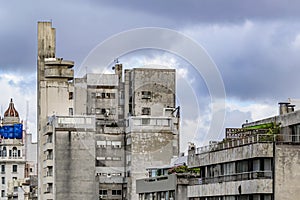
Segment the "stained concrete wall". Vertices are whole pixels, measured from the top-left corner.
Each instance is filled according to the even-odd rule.
[[[199,154],[193,154],[189,153],[188,158],[188,166],[193,167],[205,166],[215,164],[234,161],[252,158],[259,157],[273,157],[273,144],[271,143],[254,143],[256,144],[252,144],[223,150],[221,151],[215,151]]]
[[[277,144],[275,150],[276,155],[275,160],[275,195],[275,200],[298,200],[300,196],[300,188],[299,184],[300,176],[300,145],[289,145]]]
[[[98,198],[96,191],[95,163],[95,136],[93,131],[76,130],[72,131],[64,131],[56,130],[55,135],[55,153],[54,157],[55,161],[55,186],[54,190],[56,199],[65,199],[80,200],[84,199],[89,200],[93,200]]]
[[[130,178],[128,182],[129,199],[133,200],[137,200],[138,196],[136,193],[136,180],[146,178],[148,173],[147,174],[146,168],[156,166],[162,166],[170,164],[170,160],[175,156],[177,152],[174,153],[174,149],[177,150],[178,146],[174,148],[173,143],[174,140],[177,141],[177,135],[175,135],[171,132],[135,132],[128,135],[131,139],[131,143],[128,155],[132,156],[131,157],[130,170]]]
[[[258,180],[248,180],[242,181],[226,182],[218,183],[202,185],[196,185],[188,186],[188,197],[197,197],[214,196],[235,195],[239,195],[239,191],[238,190],[239,186],[241,186],[241,193],[244,194],[271,194],[272,192],[272,179],[260,179],[262,180],[256,179]]]
[[[131,115],[137,116],[142,115],[142,108],[147,107],[151,108],[151,116],[163,116],[163,109],[168,107],[175,108],[176,78],[176,73],[175,69],[157,69],[139,68],[135,68],[131,70],[125,70],[125,117],[129,111],[129,100],[132,96],[132,111]],[[142,91],[147,91],[151,92],[150,98],[143,98]]]

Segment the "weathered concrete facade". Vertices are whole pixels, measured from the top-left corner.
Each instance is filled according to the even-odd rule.
[[[146,168],[153,166],[160,166],[168,164],[171,159],[179,154],[178,150],[179,142],[179,116],[176,116],[175,107],[175,90],[176,86],[175,77],[176,73],[174,69],[137,69],[125,70],[125,115],[127,115],[125,132],[127,145],[126,150],[126,161],[128,176],[127,181],[128,198],[134,200],[138,199],[136,188],[136,180],[147,177]]]
[[[90,118],[81,117],[57,118],[64,121],[55,121],[57,116],[71,116],[74,114],[73,107],[73,100],[74,86],[73,82],[74,76],[73,68],[74,61],[66,61],[61,58],[56,58],[55,53],[55,30],[50,22],[38,22],[38,60],[37,64],[38,72],[38,133],[39,187],[39,199],[96,199],[95,178],[95,152],[94,125],[94,120],[90,119],[90,125],[86,120]],[[69,124],[70,126],[64,127]]]
[[[299,173],[300,165],[299,158],[300,142],[299,138],[300,132],[300,111],[281,112],[281,115],[249,123],[243,125],[244,129],[253,130],[257,127],[264,127],[267,125],[273,124],[275,128],[270,133],[266,135],[255,134],[237,139],[231,140],[227,140],[204,147],[200,147],[196,149],[193,145],[190,146],[188,159],[188,165],[192,168],[200,168],[201,178],[194,183],[188,186],[188,197],[193,200],[227,199],[232,200],[241,199],[269,199],[280,200],[284,199],[295,200],[299,198],[300,194],[300,188],[298,184],[300,175]],[[278,126],[278,133],[276,130]]]
[[[39,22],[38,27],[38,114],[39,132],[38,136],[39,152],[39,193],[40,199],[93,199],[97,198],[112,199],[137,199],[135,182],[136,178],[144,178],[147,166],[167,164],[172,157],[178,156],[179,138],[179,109],[175,109],[175,69],[139,69],[125,70],[125,81],[123,81],[123,71],[122,64],[116,63],[113,68],[114,74],[87,74],[83,77],[74,79],[73,61],[66,61],[55,56],[55,31],[50,22]],[[69,124],[81,124],[80,118],[89,119],[88,115],[94,121],[93,128],[88,124],[84,127],[75,127]],[[82,187],[83,181],[87,186]],[[87,143],[86,147],[81,143]]]
[[[123,89],[122,74],[122,65],[118,63],[115,67],[115,74],[87,74],[82,78],[75,78],[75,114],[95,115],[96,119],[95,124],[96,128],[95,137],[95,150],[96,168],[97,192],[99,194],[99,198],[112,199],[121,199],[126,197],[126,187],[125,178],[126,174],[125,167],[125,136],[124,132],[123,111],[124,97],[121,97],[121,93],[124,93]]]
[[[282,200],[286,199],[293,200],[299,199],[300,193],[299,181],[300,179],[300,161],[299,157],[300,149],[299,145],[294,145],[281,144],[276,145],[275,154],[276,155],[275,160],[275,174],[274,181],[275,185],[274,192],[275,199]]]
[[[169,174],[171,175],[160,176],[137,180],[137,191],[139,194],[139,200],[153,199],[156,200],[165,199],[174,200],[178,199],[179,200],[188,200],[187,193],[187,187],[191,179],[192,181],[194,177],[189,174]]]

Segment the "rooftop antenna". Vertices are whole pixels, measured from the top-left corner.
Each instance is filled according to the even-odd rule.
[[[114,61],[114,67],[113,65],[112,70],[115,70],[115,65],[119,63],[119,62],[118,58],[115,58]]]

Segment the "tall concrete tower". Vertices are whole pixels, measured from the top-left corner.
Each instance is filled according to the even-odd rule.
[[[95,193],[95,161],[95,157],[94,153],[95,149],[94,140],[94,128],[93,117],[87,118],[83,116],[73,117],[73,110],[74,72],[73,70],[74,62],[64,60],[55,56],[55,30],[52,26],[51,22],[38,22],[38,56],[37,60],[38,82],[38,141],[39,183],[39,199],[94,199]],[[85,187],[82,186],[82,182],[85,182]]]

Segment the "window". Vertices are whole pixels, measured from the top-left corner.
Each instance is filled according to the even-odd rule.
[[[95,159],[100,160],[105,160],[105,157],[98,157]]]
[[[5,195],[5,190],[1,190],[1,197],[4,197]]]
[[[106,146],[106,141],[97,141],[97,146],[101,148],[105,148]]]
[[[72,100],[73,98],[73,92],[69,92],[69,100]]]
[[[21,157],[21,150],[18,150],[18,157]]]
[[[101,108],[101,114],[103,114],[107,113],[107,109],[103,108],[102,110]]]
[[[2,177],[2,184],[5,184],[5,177]]]
[[[53,158],[53,151],[52,150],[48,150],[47,153],[47,160],[52,160]]]
[[[17,171],[18,166],[17,165],[13,165],[12,168],[12,172],[17,172]]]
[[[48,193],[52,193],[53,191],[53,185],[54,184],[51,183],[47,184],[46,191]]]
[[[148,107],[143,107],[142,110],[142,115],[150,115],[151,113],[151,109]]]
[[[112,148],[121,148],[121,141],[112,141]]]
[[[248,172],[249,171],[248,166],[249,165],[247,160],[243,160],[245,161],[238,161],[236,167],[236,172],[239,173]]]
[[[48,167],[47,170],[47,176],[51,176],[49,177],[53,176],[53,167]]]
[[[99,191],[99,195],[107,195],[107,190],[104,190],[100,189]]]
[[[4,173],[5,173],[5,165],[1,165],[1,172]]]
[[[13,147],[12,150],[12,155],[15,159],[17,156],[18,152],[16,147]]]
[[[52,143],[52,139],[53,135],[51,134],[49,135],[48,135],[47,139],[47,143]]]
[[[151,92],[149,91],[142,91],[142,99],[151,99]]]
[[[73,114],[73,108],[69,108],[69,116],[72,116]]]
[[[3,147],[3,149],[2,156],[5,157],[7,156],[7,152],[6,147]]]
[[[120,190],[112,190],[112,195],[121,195],[122,193],[122,191]]]

